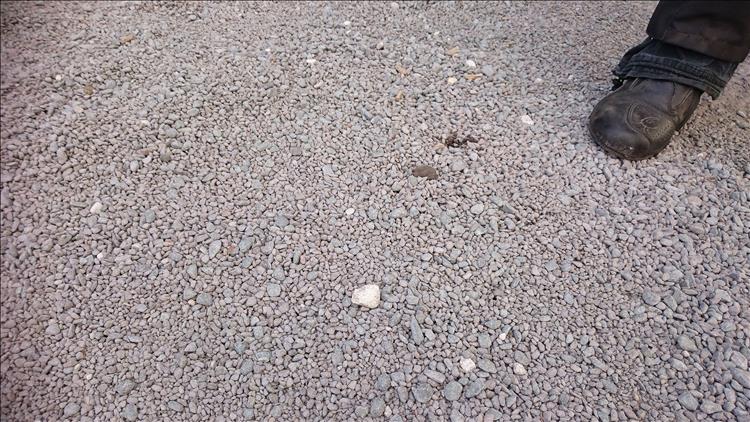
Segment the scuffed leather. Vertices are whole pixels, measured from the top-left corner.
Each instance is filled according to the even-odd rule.
[[[611,155],[628,160],[641,160],[656,155],[668,145],[675,132],[681,128],[690,117],[699,103],[702,92],[692,87],[669,81],[636,78],[626,80],[618,89],[608,95],[596,105],[589,118],[589,130],[595,142]]]

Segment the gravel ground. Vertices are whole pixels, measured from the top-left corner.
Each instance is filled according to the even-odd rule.
[[[625,49],[640,40],[654,3],[285,3],[281,4],[121,3],[2,3],[2,320],[0,364],[3,420],[454,420],[748,420],[750,408],[750,230],[749,65],[743,65],[720,100],[705,102],[671,147],[656,159],[633,164],[606,157],[590,140],[584,125],[593,104],[609,90],[610,69]],[[373,308],[352,304],[352,291],[369,284],[379,285],[380,298],[357,298]]]

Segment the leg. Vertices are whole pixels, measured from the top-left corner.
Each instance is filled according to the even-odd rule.
[[[716,98],[729,80],[738,63],[746,57],[750,48],[750,2],[736,2],[716,1],[712,2],[664,1],[659,3],[649,23],[647,40],[627,52],[613,73],[619,78],[620,87],[597,105],[589,118],[589,129],[595,141],[611,154],[621,158],[639,160],[655,155],[667,146],[673,134],[685,124],[697,106],[703,91]]]
[[[648,25],[647,32],[649,36],[660,41],[700,53],[724,61],[738,63],[744,61],[750,49],[750,4],[746,1],[683,1],[661,1],[657,6]]]

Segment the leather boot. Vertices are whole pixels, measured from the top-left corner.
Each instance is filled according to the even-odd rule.
[[[636,78],[626,80],[619,88],[602,99],[594,108],[589,118],[589,131],[595,142],[608,153],[619,158],[631,160],[640,160],[655,156],[667,146],[672,136],[687,122],[699,103],[702,92],[697,89],[671,81]]]

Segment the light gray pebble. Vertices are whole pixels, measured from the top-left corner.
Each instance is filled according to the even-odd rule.
[[[156,219],[156,214],[154,210],[152,209],[147,209],[144,213],[143,217],[145,222],[147,223],[151,223],[155,221]]]
[[[484,390],[485,386],[484,380],[480,379],[475,379],[477,380],[472,381],[465,387],[464,391],[464,397],[468,399],[468,398],[472,398],[478,395]]]
[[[269,297],[279,297],[281,294],[281,285],[280,285],[276,283],[267,283],[266,288],[267,293]]]
[[[485,322],[485,326],[488,328],[492,330],[496,330],[500,328],[502,326],[502,322],[496,319],[492,319]]]
[[[453,161],[453,162],[451,166],[451,170],[454,172],[460,172],[464,170],[468,167],[466,163],[463,159],[458,158]]]
[[[183,408],[183,406],[179,403],[177,401],[171,400],[167,402],[167,407],[174,411],[178,412],[182,412]]]
[[[525,353],[519,350],[516,350],[513,355],[514,360],[519,363],[523,365],[528,365],[532,362],[531,361],[530,357]]]
[[[210,259],[212,259],[218,254],[221,249],[222,244],[221,240],[214,240],[209,244],[208,251],[208,255]]]
[[[732,368],[730,371],[734,380],[738,382],[742,386],[747,389],[750,389],[750,372],[739,368]]]
[[[681,335],[677,337],[677,344],[680,349],[690,352],[697,352],[698,349],[694,340],[686,335]]]
[[[46,335],[54,336],[58,335],[61,331],[58,324],[54,322],[49,323],[49,324],[45,330]]]
[[[138,409],[135,404],[129,403],[127,404],[126,404],[121,414],[121,415],[125,420],[129,421],[133,421],[137,420],[138,416]]]
[[[360,406],[355,407],[355,408],[354,412],[356,416],[360,418],[364,418],[368,416],[369,412],[369,407],[360,405]]]
[[[700,409],[703,412],[710,415],[716,413],[720,412],[722,411],[722,407],[718,404],[712,401],[704,399],[701,404]]]
[[[213,299],[211,295],[207,293],[204,292],[197,295],[196,302],[201,305],[206,306],[211,306],[213,303]]]
[[[74,402],[70,402],[64,407],[63,412],[63,416],[67,418],[75,415],[79,413],[80,409],[80,405]]]
[[[443,394],[446,399],[450,401],[455,401],[459,399],[463,390],[463,386],[459,383],[455,381],[451,381],[445,386],[443,390]]]
[[[120,395],[126,395],[130,393],[134,389],[136,385],[134,381],[130,379],[124,379],[117,383],[115,387],[115,391]]]
[[[678,359],[672,359],[671,363],[672,363],[673,368],[679,371],[685,371],[688,369],[684,362]]]
[[[190,287],[186,287],[183,291],[183,300],[187,301],[192,299],[196,297],[197,296],[197,292],[191,288]]]
[[[282,214],[278,214],[275,219],[275,220],[274,224],[278,227],[280,228],[284,228],[288,226],[289,225],[289,221],[287,217]]]
[[[694,411],[698,409],[699,404],[697,400],[693,394],[688,391],[681,393],[678,398],[678,402],[686,409],[690,411]]]
[[[386,405],[384,400],[380,397],[375,397],[371,402],[369,412],[370,416],[377,418],[381,417],[384,414]]]
[[[445,380],[445,375],[437,371],[430,369],[425,369],[423,373],[428,378],[438,383],[438,384],[442,384]]]
[[[497,368],[494,362],[488,359],[479,359],[477,362],[477,367],[482,370],[488,373],[493,374],[497,373]]]
[[[720,289],[716,289],[714,292],[714,300],[718,302],[725,302],[730,303],[732,302],[732,298],[730,294],[726,290]]]
[[[424,340],[424,335],[419,323],[415,317],[412,317],[410,321],[410,333],[412,341],[417,345],[421,345]]]
[[[661,299],[657,294],[650,290],[647,290],[643,292],[642,297],[643,301],[647,304],[651,306],[654,306],[658,304],[661,300]]]
[[[389,389],[391,384],[391,377],[387,374],[381,374],[377,379],[376,384],[376,388],[382,391],[385,391]]]
[[[249,237],[245,237],[239,242],[238,246],[238,250],[243,253],[248,251],[253,245],[254,243],[253,238]]]
[[[342,350],[340,349],[335,349],[332,354],[331,359],[332,357],[332,363],[335,365],[341,365],[344,361],[344,355]]]
[[[492,337],[489,334],[483,333],[477,336],[480,348],[487,349],[491,347],[493,341]]]
[[[412,388],[412,393],[417,402],[422,403],[427,403],[431,398],[434,392],[434,388],[430,384],[426,383],[417,383]]]
[[[240,374],[245,375],[246,375],[252,372],[254,368],[254,364],[252,360],[249,359],[245,359],[242,363],[239,369]]]

